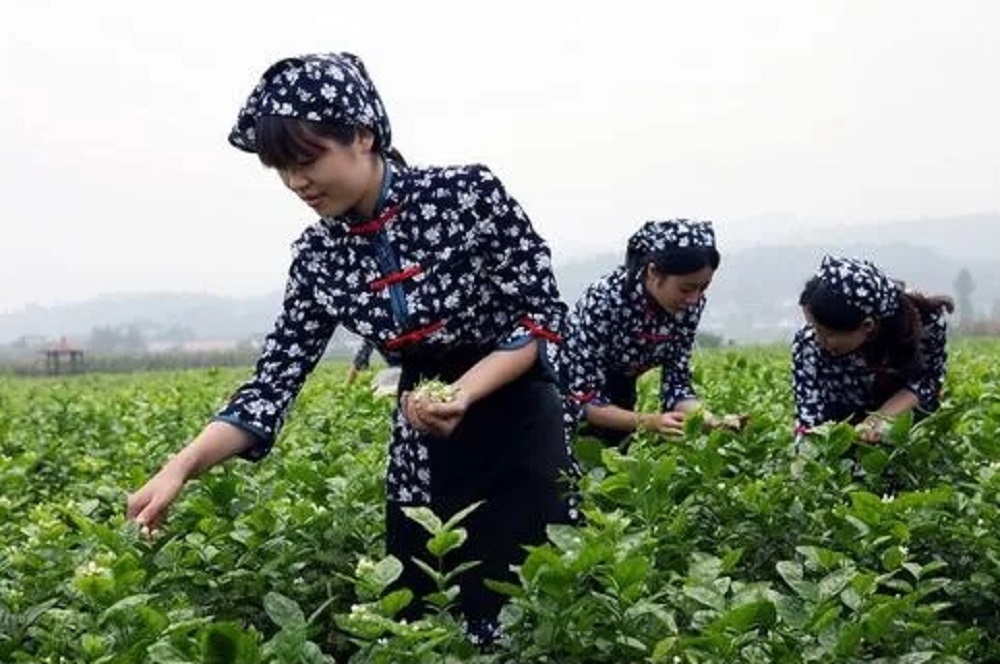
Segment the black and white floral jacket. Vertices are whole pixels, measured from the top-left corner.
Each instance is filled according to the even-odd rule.
[[[838,357],[823,350],[811,326],[806,325],[796,333],[792,346],[792,379],[795,402],[795,425],[797,434],[807,433],[809,429],[825,422],[842,420],[878,409],[882,404],[873,402],[880,372],[893,372],[892,367],[871,367],[860,350]],[[926,413],[937,410],[946,369],[946,317],[941,311],[922,314],[923,330],[919,348],[920,364],[919,369],[907,376],[899,375],[895,379],[918,398],[918,409]]]
[[[696,305],[678,314],[671,314],[656,304],[647,293],[641,280],[630,283],[625,266],[619,268],[590,285],[570,313],[565,341],[559,361],[560,368],[570,404],[608,404],[607,396],[603,392],[607,376],[614,374],[637,376],[654,367],[662,367],[660,397],[663,410],[670,410],[680,401],[697,398],[692,386],[690,364],[696,331],[706,302],[704,295]]]
[[[483,166],[409,168],[388,160],[381,215],[370,221],[348,216],[323,219],[308,228],[293,246],[293,256],[282,311],[265,343],[253,377],[240,388],[216,417],[252,433],[257,443],[246,455],[249,459],[261,459],[270,449],[291,404],[338,324],[374,343],[380,353],[402,357],[415,350],[438,352],[459,346],[517,348],[538,337],[543,361],[551,365],[554,348],[545,341],[559,341],[567,308],[560,301],[551,268],[549,248],[533,229],[525,213],[490,170]],[[388,478],[389,500],[426,505],[430,499],[426,440],[396,412]]]

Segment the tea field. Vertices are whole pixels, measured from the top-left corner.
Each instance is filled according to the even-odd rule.
[[[248,372],[244,368],[56,379],[0,378],[0,662],[46,663],[587,662],[825,662],[1000,662],[1000,343],[963,341],[954,345],[943,409],[911,430],[902,421],[879,447],[858,446],[846,425],[829,427],[798,453],[793,449],[787,350],[777,349],[714,350],[696,355],[696,380],[703,398],[714,411],[753,414],[745,431],[704,433],[694,420],[682,440],[641,438],[624,453],[579,440],[578,453],[586,470],[580,489],[587,525],[550,527],[548,544],[530,549],[516,583],[499,588],[513,597],[503,615],[506,636],[491,652],[479,652],[463,640],[461,628],[443,609],[411,623],[393,617],[413,597],[406,590],[385,592],[399,565],[381,551],[383,482],[390,403],[374,398],[364,385],[343,387],[343,367],[323,364],[306,386],[272,455],[258,464],[234,461],[189,484],[162,531],[148,539],[124,519],[125,498],[197,431]],[[438,555],[462,543],[460,527],[419,512],[415,516],[437,533],[425,562],[441,583],[437,603],[449,602],[452,571],[438,565]],[[651,410],[655,381],[644,383],[643,400]]]

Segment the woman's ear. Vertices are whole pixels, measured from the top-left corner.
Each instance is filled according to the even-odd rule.
[[[867,337],[871,337],[876,331],[878,326],[875,320],[870,317],[866,317],[861,324],[861,328]]]
[[[363,152],[374,152],[375,137],[374,133],[369,129],[365,127],[358,127],[355,140]]]

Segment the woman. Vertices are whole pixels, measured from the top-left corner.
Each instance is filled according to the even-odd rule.
[[[550,253],[521,208],[486,167],[409,168],[392,148],[390,123],[377,92],[360,59],[347,53],[309,55],[282,60],[268,69],[242,109],[229,141],[276,171],[283,183],[321,217],[296,241],[282,311],[265,343],[253,377],[242,386],[202,433],[129,499],[128,514],[144,525],[156,525],[187,480],[235,454],[256,461],[269,452],[288,409],[337,325],[342,325],[402,362],[401,393],[394,419],[387,474],[386,549],[406,566],[401,582],[420,596],[433,590],[425,574],[412,563],[412,557],[427,559],[425,531],[402,514],[401,507],[423,505],[445,518],[476,501],[486,501],[464,523],[469,535],[458,560],[480,560],[479,566],[461,576],[460,608],[468,621],[470,637],[479,643],[493,638],[502,598],[484,587],[483,578],[511,579],[510,567],[523,557],[522,545],[544,542],[546,524],[568,519],[560,478],[570,465],[561,426],[561,405],[547,355],[565,316],[550,266]],[[411,388],[431,377],[451,383],[455,396],[445,404],[410,397]]]
[[[361,372],[366,371],[370,368],[371,356],[375,350],[374,343],[364,339],[353,357],[345,381],[346,385],[351,385],[357,380],[358,376]]]
[[[907,293],[871,262],[848,258],[825,256],[816,275],[807,282],[799,300],[807,324],[796,333],[792,349],[793,381],[797,441],[820,423],[846,420],[858,426],[859,436],[864,442],[877,443],[884,435],[893,417],[912,410],[919,418],[937,409],[946,367],[946,313],[953,311],[952,299],[945,297],[926,297],[916,293]]]
[[[569,396],[566,405],[566,423],[571,435],[581,418],[586,420],[585,432],[613,445],[622,442],[629,434],[642,429],[673,435],[681,432],[686,414],[700,406],[691,384],[690,362],[695,335],[705,304],[705,293],[720,262],[711,223],[677,219],[647,222],[628,241],[625,264],[590,285],[570,313],[561,367]],[[641,374],[654,367],[661,367],[660,413],[640,413],[636,408],[636,383]]]
[[[380,397],[395,396],[398,392],[398,385],[400,373],[398,358],[394,355],[382,356],[388,367],[379,371],[371,380],[371,387],[375,395]],[[363,340],[360,346],[353,357],[345,381],[345,385],[353,385],[361,373],[370,369],[371,356],[375,349],[374,343],[369,340]]]

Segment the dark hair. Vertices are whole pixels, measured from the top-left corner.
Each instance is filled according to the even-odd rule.
[[[720,255],[715,247],[685,247],[650,252],[634,251],[627,252],[626,259],[626,267],[630,274],[640,277],[648,264],[652,263],[658,273],[670,275],[682,275],[696,272],[706,267],[717,269],[720,263]]]
[[[877,321],[876,335],[865,343],[862,350],[871,365],[885,361],[892,367],[908,373],[919,367],[922,360],[919,353],[919,344],[923,330],[922,315],[943,310],[949,313],[954,312],[954,301],[948,296],[926,296],[919,293],[905,292],[900,289],[900,305],[893,315]],[[807,281],[799,299],[799,304],[807,309],[817,323],[836,332],[851,332],[857,330],[868,316],[860,309],[850,303],[842,293],[831,288],[816,275]]]
[[[623,289],[623,294],[630,292],[636,284],[644,279],[646,268],[652,263],[657,272],[666,275],[683,275],[696,272],[706,267],[710,267],[714,270],[718,268],[721,258],[719,253],[715,247],[684,247],[649,252],[630,250],[626,253],[625,265],[628,276]]]
[[[354,125],[315,122],[292,117],[263,115],[255,123],[255,140],[258,157],[265,166],[277,169],[283,169],[311,162],[321,155],[325,149],[318,139],[330,139],[344,146],[349,146],[354,142],[362,128]],[[392,147],[386,156],[403,165],[407,164],[399,152]],[[377,151],[379,147],[377,143],[373,148]]]

